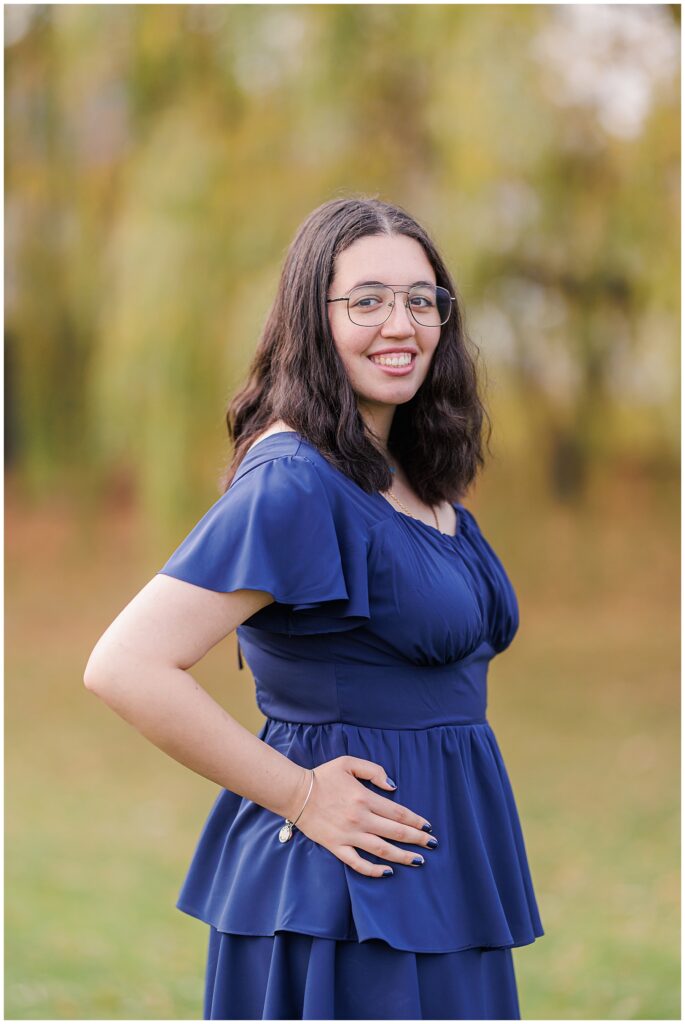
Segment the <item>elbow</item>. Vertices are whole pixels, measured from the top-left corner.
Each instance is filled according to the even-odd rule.
[[[102,695],[110,684],[112,676],[111,665],[98,654],[96,648],[91,654],[86,666],[83,676],[83,682],[86,689],[99,695]]]
[[[145,679],[153,675],[158,666],[128,652],[123,652],[108,644],[104,644],[95,648],[91,654],[83,674],[83,682],[86,689],[100,697],[110,706],[119,705],[130,699],[133,690],[140,688]]]
[[[101,687],[101,675],[95,668],[89,659],[83,677],[83,682],[86,689],[97,694]]]
[[[92,692],[97,692],[98,688],[98,678],[90,667],[90,665],[87,665],[83,678],[83,683],[86,689]]]

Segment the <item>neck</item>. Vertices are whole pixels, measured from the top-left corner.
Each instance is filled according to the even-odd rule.
[[[395,406],[377,405],[372,406],[359,402],[359,410],[367,431],[381,450],[388,461],[392,464],[393,457],[388,450],[388,440],[393,417],[395,410]]]

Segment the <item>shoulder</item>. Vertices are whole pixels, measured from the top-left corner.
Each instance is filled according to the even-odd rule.
[[[239,465],[231,483],[229,490],[243,480],[249,480],[252,486],[257,486],[261,480],[268,478],[281,481],[285,487],[289,482],[295,485],[308,479],[328,488],[332,487],[331,478],[337,471],[320,452],[297,432],[292,430],[285,431],[275,430],[262,435],[248,448]]]
[[[277,432],[261,440],[249,449],[243,458],[224,496],[229,502],[231,494],[252,506],[267,503],[272,509],[279,508],[292,517],[300,509],[309,515],[317,505],[320,515],[332,516],[338,527],[348,527],[363,536],[372,527],[378,518],[378,511],[372,496],[361,490],[356,483],[339,469],[314,445],[297,432]]]
[[[283,420],[277,420],[271,424],[261,433],[254,438],[247,450],[246,455],[257,444],[264,439],[278,433],[297,433],[288,423]]]
[[[229,507],[241,508],[250,520],[254,515],[271,524],[276,532],[297,520],[301,523],[312,522],[312,518],[331,517],[335,503],[331,486],[314,453],[297,436],[280,433],[264,439],[244,456],[229,487],[223,496],[223,503]]]

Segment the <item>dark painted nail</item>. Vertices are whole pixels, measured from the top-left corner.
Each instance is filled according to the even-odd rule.
[[[386,783],[394,788],[396,788],[396,783],[390,777],[386,777]]]
[[[427,842],[427,846],[431,848],[433,848],[437,847],[438,843],[438,841],[435,837],[431,837]]]
[[[432,827],[429,822],[421,826],[422,831],[430,832],[432,831]]]
[[[389,867],[388,867],[383,870],[383,876],[389,876],[393,874],[394,874],[393,869]]]
[[[414,857],[412,861],[413,864],[422,864],[424,863],[424,859],[421,855]]]

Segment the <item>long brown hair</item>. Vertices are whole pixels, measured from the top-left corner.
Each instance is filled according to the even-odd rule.
[[[424,229],[403,209],[373,197],[357,196],[330,200],[314,210],[299,227],[284,262],[277,293],[243,387],[231,398],[226,415],[227,430],[234,445],[234,455],[222,479],[223,490],[227,489],[250,443],[275,420],[283,420],[368,493],[387,490],[392,484],[392,476],[382,453],[366,427],[329,326],[326,302],[336,257],[360,237],[382,234],[403,234],[420,242],[435,272],[436,282],[458,297],[443,328],[425,380],[411,400],[396,407],[387,446],[399,461],[418,497],[427,504],[460,500],[484,462],[481,439],[483,419],[490,420],[480,398],[475,359],[469,350],[458,293],[440,254]]]

